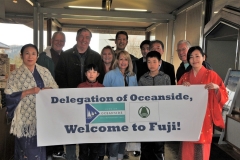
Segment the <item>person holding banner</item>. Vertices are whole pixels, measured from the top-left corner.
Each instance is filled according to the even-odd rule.
[[[228,95],[226,89],[222,80],[217,73],[211,70],[205,68],[202,64],[205,59],[205,55],[202,50],[200,46],[194,46],[189,49],[187,55],[187,60],[192,67],[192,69],[188,72],[183,75],[178,82],[178,85],[182,85],[187,86],[198,84],[205,84],[205,89],[208,89],[208,99],[207,108],[203,124],[201,133],[200,138],[197,142],[182,142],[180,146],[179,155],[180,160],[192,159],[203,160],[208,160],[210,156],[210,149],[212,140],[213,128],[213,124],[221,128],[225,128],[224,122],[222,116],[222,108],[225,103],[228,99]]]
[[[46,160],[46,151],[45,147],[37,147],[37,128],[36,107],[36,94],[40,92],[40,90],[44,89],[55,88],[59,88],[54,79],[49,71],[49,70],[37,64],[36,63],[39,54],[36,46],[32,44],[25,44],[21,49],[21,56],[23,63],[19,68],[11,72],[10,76],[9,76],[5,90],[6,97],[7,115],[9,118],[13,118],[10,131],[15,137],[15,148],[14,159],[18,160],[22,159],[26,159],[33,160],[33,159]]]
[[[147,72],[143,75],[140,78],[138,84],[140,86],[150,86],[167,85],[171,85],[171,81],[169,76],[163,72],[159,70],[159,68],[161,61],[161,55],[156,51],[151,51],[147,54],[146,59],[147,64],[149,71],[150,72]],[[141,155],[140,160],[164,160],[164,142],[141,142]]]
[[[127,51],[126,51],[123,50],[118,53],[115,61],[113,65],[113,70],[109,71],[105,76],[103,81],[103,85],[106,87],[120,87],[137,86],[137,81],[135,73],[133,71],[133,67],[130,55]],[[109,151],[110,160],[116,160],[123,159],[123,155],[125,150],[126,142],[120,142],[116,143],[109,143],[108,147]]]

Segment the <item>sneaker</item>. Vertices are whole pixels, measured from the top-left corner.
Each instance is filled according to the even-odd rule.
[[[134,151],[133,153],[134,157],[136,157],[140,156],[140,151]]]
[[[66,154],[64,152],[60,151],[60,152],[53,153],[53,157],[55,158],[66,159]]]
[[[126,153],[123,157],[123,159],[129,159],[129,157]]]

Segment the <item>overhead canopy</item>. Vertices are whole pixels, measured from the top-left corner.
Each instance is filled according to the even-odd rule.
[[[5,44],[0,42],[0,49],[10,49],[10,47],[9,46]]]
[[[156,26],[162,23],[166,23],[170,21],[175,19],[175,17],[172,13],[177,10],[183,6],[190,5],[194,3],[199,0],[150,0],[152,1],[141,0],[80,0],[31,0],[35,6],[38,6],[37,12],[41,14],[42,13],[44,18],[47,19],[51,18],[59,28],[60,27],[65,31],[70,31],[76,28],[86,27],[88,28],[106,32],[112,30],[131,30],[143,32],[148,31],[154,26]],[[33,28],[33,19],[34,11],[33,6],[24,0],[17,0],[17,3],[13,3],[12,0],[0,0],[0,22],[17,23],[24,24]],[[71,8],[68,6],[78,6],[99,7],[103,7],[99,10],[87,9],[81,9]],[[123,11],[117,11],[116,8],[141,9],[148,10],[143,12]],[[107,11],[108,6],[110,7],[110,11]],[[43,28],[46,29],[46,24]],[[109,6],[106,4],[110,4]]]

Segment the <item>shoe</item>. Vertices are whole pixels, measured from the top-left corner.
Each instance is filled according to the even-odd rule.
[[[134,151],[133,153],[134,157],[136,157],[140,156],[140,152],[138,151]]]
[[[53,153],[53,157],[55,158],[66,159],[66,154],[64,152],[60,151],[61,152],[57,152]]]
[[[104,160],[104,156],[99,156],[98,160]]]
[[[123,157],[123,159],[129,159],[129,157],[126,153]]]

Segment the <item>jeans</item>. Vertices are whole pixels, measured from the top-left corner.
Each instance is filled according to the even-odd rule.
[[[70,145],[66,145],[66,159],[69,160],[76,160],[76,144],[72,144]]]
[[[140,160],[164,160],[164,142],[141,142],[141,155]]]
[[[98,160],[98,158],[99,144],[97,143],[91,143],[87,144],[79,144],[80,150],[79,155],[79,159],[82,160]]]
[[[126,145],[126,142],[121,142],[119,143],[109,143],[108,145],[110,160],[124,159],[123,158],[123,157]]]

